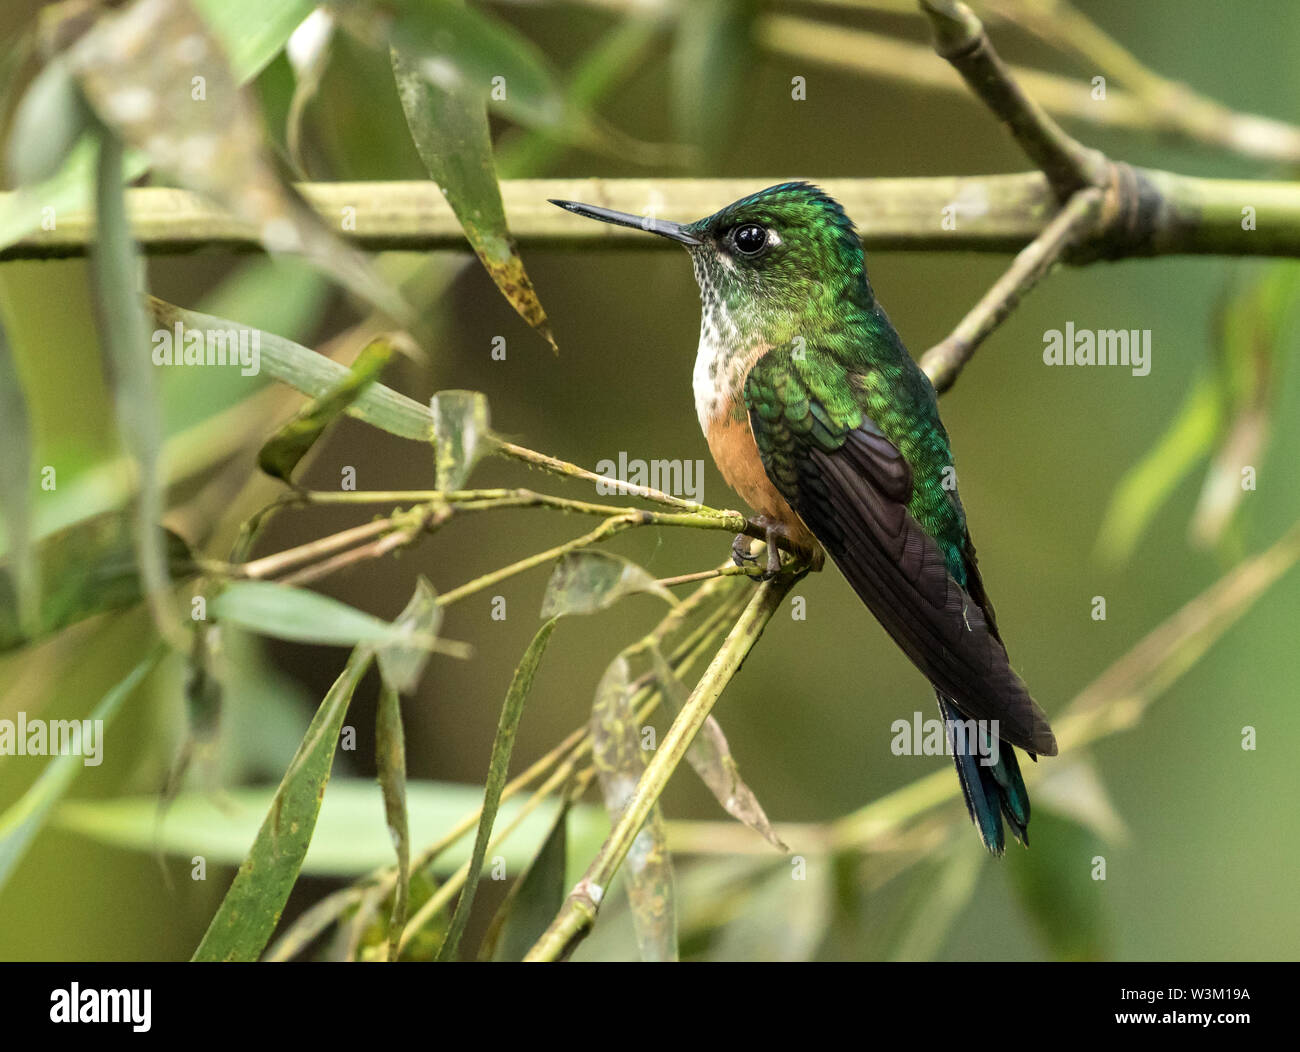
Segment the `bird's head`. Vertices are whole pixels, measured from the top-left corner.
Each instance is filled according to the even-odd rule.
[[[570,201],[552,201],[573,213],[615,224],[642,229],[683,243],[690,253],[706,310],[722,310],[734,324],[760,328],[768,338],[785,339],[808,324],[809,319],[833,312],[846,295],[867,303],[871,300],[861,244],[852,223],[839,203],[817,187],[800,181],[776,185],[731,203],[714,214],[686,225],[646,218]]]

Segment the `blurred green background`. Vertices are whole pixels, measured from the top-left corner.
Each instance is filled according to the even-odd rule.
[[[1204,469],[1180,483],[1125,566],[1106,569],[1091,554],[1114,485],[1164,431],[1215,348],[1214,312],[1225,292],[1258,275],[1267,263],[1208,258],[1141,260],[1056,271],[992,337],[943,403],[973,535],[1013,660],[1049,716],[1229,564],[1185,539]],[[1294,744],[1300,737],[1295,638],[1300,595],[1293,575],[1271,590],[1131,731],[1107,738],[1092,755],[1129,838],[1109,844],[1039,807],[1031,853],[978,861],[974,894],[933,948],[941,959],[1048,959],[1060,953],[1043,926],[1086,929],[1080,953],[1119,959],[1287,959],[1300,943],[1294,876],[1300,869]],[[529,446],[590,467],[606,457],[709,459],[694,416],[689,379],[700,317],[689,261],[674,247],[647,243],[645,250],[525,250],[525,260],[560,346],[558,359],[514,314],[479,266],[462,266],[420,333],[429,367],[401,362],[384,381],[420,401],[447,387],[486,392],[497,430]],[[934,713],[930,691],[834,571],[806,579],[807,620],[778,616],[716,710],[748,781],[774,821],[827,821],[944,765],[947,758],[892,756],[890,722]],[[690,169],[649,169],[572,149],[556,149],[527,176],[730,176],[760,188],[782,179],[1020,172],[1027,162],[976,102],[755,51],[744,55],[744,94],[730,135]],[[202,934],[232,871],[218,868],[197,884],[184,866],[49,828],[0,894],[0,959],[187,958]],[[61,488],[111,455],[116,446],[81,261],[0,264],[0,302],[32,408],[37,464],[58,463]],[[1210,0],[1132,4],[1112,0],[1077,5],[1154,69],[1236,109],[1300,121],[1300,6],[1280,0],[1226,8]],[[515,665],[535,630],[547,570],[506,582],[507,619],[491,620],[489,593],[451,608],[442,633],[475,645],[472,661],[436,658],[417,697],[405,701],[410,777],[481,784],[500,706]],[[384,56],[340,38],[306,124],[310,173],[316,179],[422,178]],[[150,260],[154,294],[317,344],[357,317],[346,301],[295,265],[203,253]],[[396,615],[420,573],[441,590],[574,535],[581,524],[545,511],[505,511],[456,522],[402,556],[328,579],[321,590],[386,618]],[[196,772],[197,785],[275,780],[346,654],[325,648],[269,644],[274,689],[229,691],[219,764]],[[0,715],[81,716],[144,653],[149,621],[139,611],[84,623],[33,649],[0,657]],[[561,624],[524,716],[515,769],[583,722],[605,663],[660,616],[655,600],[639,596],[598,617]],[[942,338],[1009,262],[994,255],[872,252],[868,265],[878,295],[915,354]],[[80,776],[74,797],[157,792],[184,734],[178,668],[165,667],[111,729],[104,765]],[[1296,475],[1288,453],[1300,444],[1300,374],[1282,370],[1268,452],[1236,535],[1246,553],[1264,549],[1297,518]],[[426,451],[347,420],[317,452],[303,481],[332,489],[344,464],[357,468],[360,489],[430,488],[434,474]],[[1150,136],[1070,125],[1072,131],[1117,159],[1211,177],[1295,178],[1292,171]],[[670,36],[663,34],[600,106],[603,117],[647,141],[672,141]],[[1071,321],[1079,328],[1151,328],[1152,370],[1044,368],[1042,333]],[[578,5],[492,6],[568,70],[616,23],[615,14]],[[878,956],[898,913],[934,879],[923,867],[864,900],[855,926],[841,925],[822,953],[842,957]],[[662,577],[712,566],[726,553],[726,538],[702,531],[642,531],[613,545]],[[365,512],[283,515],[257,546],[265,554],[362,520]],[[179,529],[194,540],[235,489],[188,486],[173,492]],[[993,33],[1007,58],[1085,79],[1090,72],[1009,26]],[[697,778],[680,772],[664,799],[671,818],[724,818]],[[282,55],[256,85],[277,138],[294,81]],[[474,483],[580,492],[504,461],[482,463]],[[39,773],[39,760],[0,757],[0,811]],[[615,911],[583,956],[628,956],[627,920]],[[173,432],[207,414],[191,390],[171,392],[165,415]],[[917,19],[838,13],[850,22],[926,40]],[[376,683],[371,674],[349,718],[367,743]],[[709,462],[703,498],[717,507],[738,504]],[[290,905],[292,914],[336,884],[305,878]],[[337,770],[373,774],[366,743]],[[21,24],[37,4],[8,4],[0,24]],[[1085,879],[1096,853],[1108,859],[1105,882]],[[791,101],[793,75],[808,77],[807,101]],[[236,482],[255,470],[247,452],[231,471]],[[1259,749],[1242,751],[1244,725],[1257,728]],[[963,817],[958,850],[979,850]],[[1107,620],[1090,617],[1096,595],[1107,599]],[[507,339],[506,361],[491,358],[495,336]],[[521,135],[501,125],[502,152]]]

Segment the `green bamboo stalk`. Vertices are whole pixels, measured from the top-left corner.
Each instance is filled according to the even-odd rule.
[[[584,244],[658,251],[673,247],[668,243],[619,226],[587,223],[548,204],[548,197],[586,200],[636,214],[656,200],[661,214],[687,220],[711,213],[722,205],[788,175],[813,179],[841,201],[860,227],[865,246],[878,250],[1014,252],[1044,231],[1057,205],[1042,173],[1030,172],[1006,175],[871,179],[818,178],[812,172],[743,179],[547,179],[502,181],[502,192],[512,233],[523,246],[577,247]],[[1133,168],[1132,189],[1117,188],[1134,214],[1141,196],[1143,226],[1107,230],[1098,247],[1108,256],[1219,254],[1242,256],[1300,256],[1300,183],[1202,178],[1153,169]],[[322,215],[335,219],[347,208],[355,209],[356,230],[347,234],[364,249],[466,250],[463,232],[435,186],[428,182],[373,182],[365,183],[302,184],[299,189]],[[192,251],[202,247],[233,251],[259,251],[256,230],[196,195],[170,188],[144,187],[126,191],[132,229],[144,253],[163,254]],[[0,260],[83,256],[95,236],[92,213],[62,214],[55,230],[36,231],[0,252]],[[979,208],[964,208],[955,229],[942,229],[944,209],[958,202],[979,201]],[[1255,229],[1242,228],[1245,206],[1268,218]],[[9,195],[0,193],[0,209]]]

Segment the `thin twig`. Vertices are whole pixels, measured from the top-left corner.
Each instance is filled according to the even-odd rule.
[[[526,961],[557,961],[566,957],[592,926],[607,888],[668,781],[720,696],[797,579],[794,575],[783,575],[760,585],[664,737],[633,792],[610,835],[550,926],[526,956]]]
[[[921,7],[932,22],[935,50],[960,73],[976,96],[1003,122],[1027,156],[1042,170],[1062,203],[1083,187],[1103,185],[1109,173],[1103,154],[1083,146],[1070,136],[1022,89],[994,49],[979,19],[960,0],[920,0]]]
[[[946,338],[926,352],[921,359],[921,366],[930,378],[937,392],[942,393],[952,386],[960,372],[981,344],[1012,312],[1026,293],[1056,264],[1095,229],[1102,208],[1103,192],[1095,188],[1089,188],[1074,195],[1038,238],[1018,254],[1011,266]]]

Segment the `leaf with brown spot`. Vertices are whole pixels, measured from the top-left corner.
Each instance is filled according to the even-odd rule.
[[[462,78],[437,87],[421,72],[416,58],[394,48],[392,62],[396,83],[411,134],[424,165],[456,215],[470,243],[492,279],[517,312],[558,351],[549,324],[508,229],[490,139],[485,94]]]

